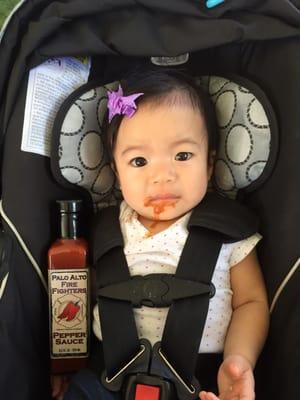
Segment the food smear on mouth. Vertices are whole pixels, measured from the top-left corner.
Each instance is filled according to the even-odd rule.
[[[175,198],[169,197],[171,198],[157,198],[147,197],[144,202],[144,206],[147,207],[152,207],[153,209],[153,222],[149,227],[149,231],[146,236],[147,237],[148,237],[152,236],[155,232],[156,234],[155,229],[160,222],[160,214],[164,212],[165,211],[167,207],[173,207],[173,209],[178,201],[178,198],[174,197]]]

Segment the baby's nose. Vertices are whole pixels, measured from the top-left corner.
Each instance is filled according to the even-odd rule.
[[[159,183],[166,183],[174,181],[176,177],[176,172],[172,163],[161,163],[161,164],[153,169],[152,180],[152,182],[156,184]]]

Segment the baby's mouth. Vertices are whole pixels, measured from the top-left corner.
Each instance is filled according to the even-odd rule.
[[[178,196],[174,194],[166,193],[168,194],[159,194],[154,196],[150,196],[145,199],[145,203],[147,203],[150,205],[151,203],[166,202],[170,201],[172,202],[176,201],[176,203],[179,199],[179,196]]]
[[[160,215],[166,211],[166,208],[170,207],[174,208],[176,207],[176,203],[180,200],[180,197],[173,194],[160,194],[158,195],[146,197],[144,201],[144,206],[147,207],[152,207],[153,211],[153,215],[152,217],[153,221],[149,228],[149,233],[147,237],[152,235],[159,221],[163,220],[164,218],[161,219]]]
[[[151,196],[147,197],[144,202],[144,206],[147,207],[153,207],[153,213],[154,213],[153,217],[155,220],[159,219],[160,214],[164,212],[164,210],[165,212],[167,207],[172,207],[174,208],[176,204],[179,200],[179,196],[178,196],[171,194],[158,194],[160,195]]]

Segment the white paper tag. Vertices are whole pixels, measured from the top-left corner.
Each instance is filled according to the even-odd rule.
[[[91,61],[89,57],[83,58],[66,57],[62,58],[52,58],[30,71],[28,83],[25,109],[21,149],[23,151],[30,152],[46,156],[50,156],[50,147],[53,124],[58,110],[65,99],[76,89],[87,82],[91,65]]]

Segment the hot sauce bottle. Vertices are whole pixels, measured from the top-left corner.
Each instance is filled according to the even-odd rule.
[[[58,202],[60,209],[60,238],[55,241],[51,246],[48,252],[48,274],[49,296],[50,340],[51,364],[51,373],[58,374],[75,371],[86,366],[87,362],[89,342],[89,270],[87,264],[87,242],[82,238],[78,237],[78,217],[81,204],[81,200],[63,200]]]

